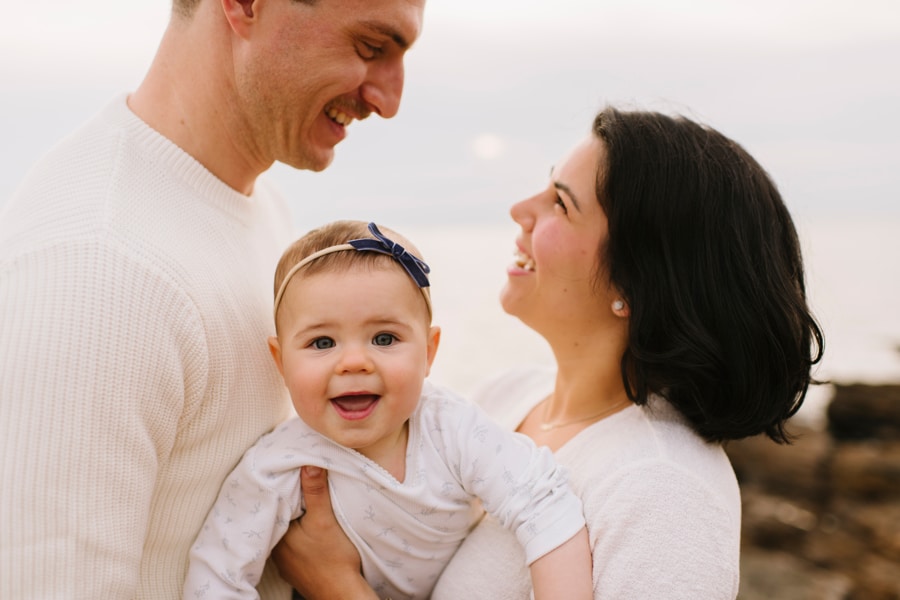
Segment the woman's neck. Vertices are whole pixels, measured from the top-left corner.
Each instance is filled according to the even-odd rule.
[[[621,359],[627,347],[628,330],[627,320],[610,317],[602,319],[588,319],[550,328],[551,333],[540,332],[550,345],[556,360],[557,372],[554,391],[531,411],[516,430],[531,437],[538,445],[545,445],[555,451],[593,423],[613,415],[630,405],[621,376]]]
[[[586,350],[565,360],[559,360],[554,391],[545,399],[531,410],[516,431],[529,436],[539,445],[547,446],[555,452],[587,427],[622,410],[630,405],[621,377],[617,361],[605,360]]]
[[[555,386],[547,414],[548,419],[555,421],[574,418],[598,411],[618,403],[626,396],[621,374],[621,359],[626,349],[627,329],[617,321],[614,326],[594,330],[587,329],[576,336],[570,336],[566,339],[550,340],[557,367]]]

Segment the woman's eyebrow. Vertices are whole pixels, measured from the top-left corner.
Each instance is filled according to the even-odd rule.
[[[558,181],[554,181],[553,184],[555,188],[564,192],[570,199],[576,209],[581,212],[580,205],[576,197],[572,191],[570,187],[563,183]]]
[[[574,206],[580,213],[581,211],[580,204],[570,188],[565,184],[559,181],[553,180],[553,185],[555,188],[564,192],[568,195]],[[550,174],[551,180],[554,172],[555,167],[551,166],[550,170]]]

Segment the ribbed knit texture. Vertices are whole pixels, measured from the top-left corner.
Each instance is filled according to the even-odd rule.
[[[251,198],[233,191],[187,154],[132,115],[123,95],[34,166],[0,217],[0,598],[144,598],[157,600],[180,598],[189,548],[229,471],[253,442],[292,412],[282,383],[268,353],[266,339],[271,333],[271,281],[277,259],[292,237],[290,217],[282,200],[261,182]],[[290,597],[285,586],[267,597]]]

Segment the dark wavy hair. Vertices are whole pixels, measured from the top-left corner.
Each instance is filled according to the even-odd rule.
[[[611,284],[624,296],[630,308],[629,341],[620,366],[630,399],[643,406],[651,394],[660,394],[676,407],[705,440],[719,442],[764,433],[779,443],[790,442],[784,422],[799,410],[812,379],[811,367],[821,359],[824,346],[823,333],[807,306],[801,250],[792,218],[777,189],[765,170],[739,145],[713,129],[682,117],[642,111],[627,112],[608,107],[596,116],[592,130],[606,146],[606,164],[598,165],[597,196],[608,219],[608,238],[599,252]]]

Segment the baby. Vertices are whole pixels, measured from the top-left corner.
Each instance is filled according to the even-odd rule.
[[[536,598],[591,598],[591,559],[580,500],[568,489],[566,477],[547,448],[537,448],[529,438],[502,430],[474,405],[425,380],[439,345],[440,329],[431,325],[432,313],[427,266],[410,243],[390,230],[385,232],[406,246],[394,242],[373,223],[341,220],[308,233],[286,250],[276,270],[274,312],[276,336],[269,339],[270,351],[288,389],[298,416],[280,425],[250,448],[227,479],[192,549],[184,598],[258,597],[255,588],[270,552],[286,531],[290,521],[304,514],[298,473],[303,464],[326,468],[334,510],[341,525],[360,552],[364,576],[379,596],[395,600],[428,598],[437,578],[484,509],[517,534],[531,569]]]

